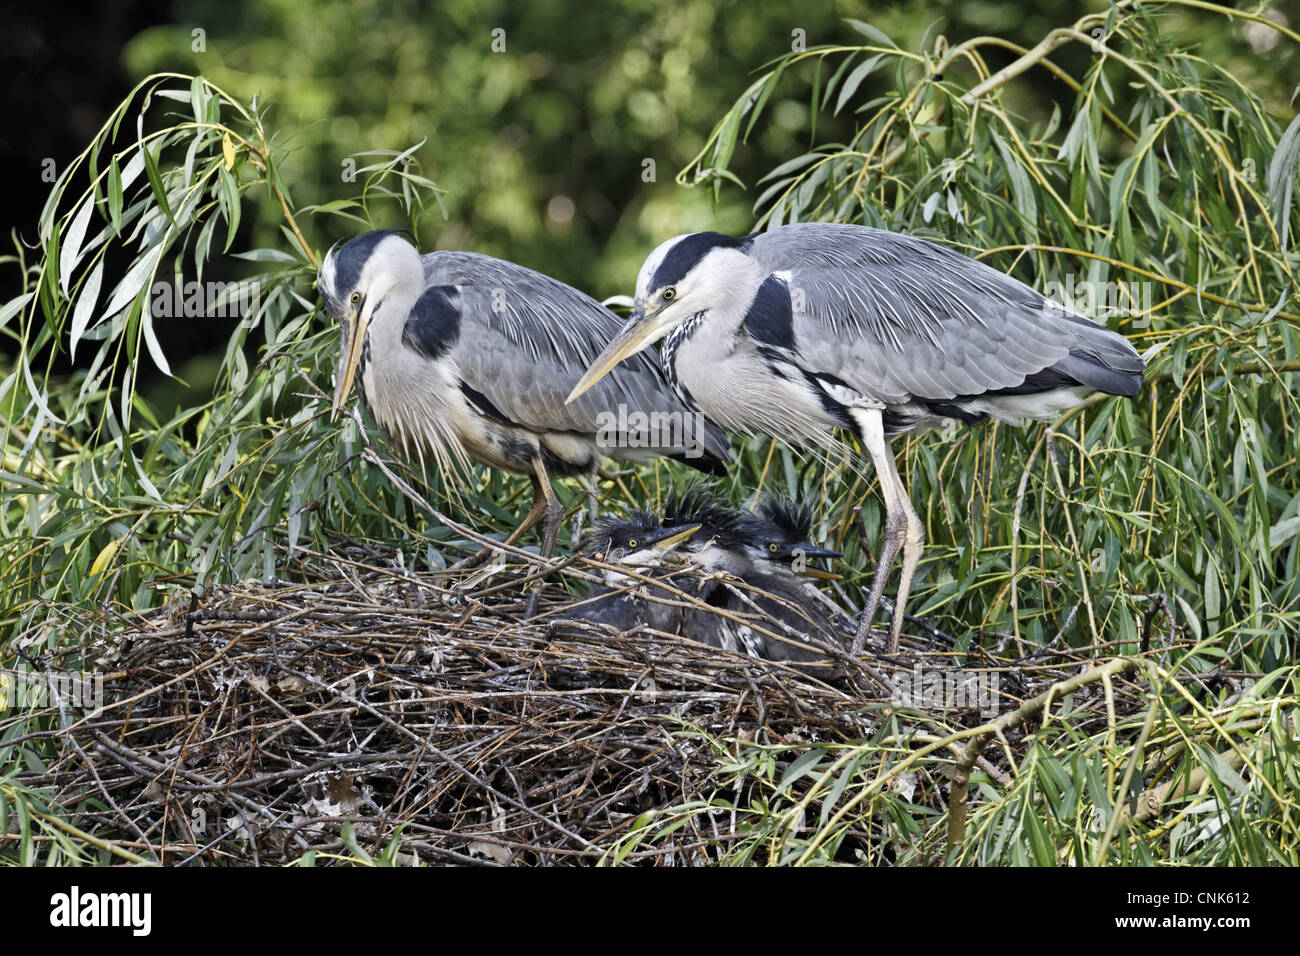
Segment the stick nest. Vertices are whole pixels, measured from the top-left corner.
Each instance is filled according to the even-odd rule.
[[[283,864],[315,852],[322,860],[340,857],[489,865],[593,863],[648,811],[713,798],[724,783],[719,761],[749,742],[777,747],[785,764],[813,744],[871,739],[896,710],[880,677],[887,665],[873,659],[835,680],[650,632],[619,634],[592,624],[554,626],[564,601],[553,584],[541,620],[524,623],[520,588],[454,588],[452,577],[344,561],[306,585],[242,583],[144,615],[92,621],[91,636],[67,651],[104,673],[104,709],[88,716],[51,707],[44,732],[58,755],[45,767],[19,776],[24,786],[45,788],[80,827],[148,859],[171,863]],[[1000,712],[1012,708],[1084,663],[1069,657],[1025,668],[1002,668]],[[716,859],[717,842],[706,835],[639,847],[628,862],[694,864]],[[949,648],[921,633],[888,668],[958,667]],[[910,709],[910,726],[953,731],[986,723],[973,707],[927,714]],[[926,776],[910,799],[944,811],[948,780]],[[1073,705],[1105,718],[1100,689],[1090,688]]]

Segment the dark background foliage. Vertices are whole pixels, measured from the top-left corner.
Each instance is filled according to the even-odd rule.
[[[859,42],[844,17],[865,19],[909,49],[926,40],[991,34],[1026,48],[1079,15],[1078,4],[1060,0],[1026,2],[820,3],[619,0],[596,8],[557,0],[513,4],[458,0],[437,3],[183,0],[171,3],[119,2],[93,5],[73,18],[58,4],[20,5],[6,12],[7,36],[0,58],[7,76],[6,135],[0,138],[0,170],[9,184],[2,222],[31,242],[48,186],[40,176],[49,158],[61,169],[86,143],[135,82],[154,71],[198,72],[245,101],[259,94],[272,104],[271,122],[290,139],[283,171],[298,205],[330,202],[354,192],[342,179],[343,161],[354,152],[414,146],[424,173],[441,186],[447,217],[434,205],[418,221],[424,248],[468,248],[521,261],[602,297],[628,291],[644,252],[669,235],[706,228],[740,232],[751,227],[755,179],[812,142],[841,140],[851,133],[851,117],[820,117],[814,131],[807,103],[817,75],[811,68],[793,72],[768,108],[770,117],[738,151],[730,168],[751,190],[726,189],[715,206],[705,190],[683,190],[674,175],[697,153],[723,110],[752,82],[762,64],[789,51],[800,29],[807,45]],[[1270,34],[1211,16],[1185,23],[1207,58],[1226,64],[1279,107],[1300,78],[1297,51]],[[228,330],[194,322],[161,325],[157,332],[182,377],[202,395],[213,383]],[[1031,117],[1069,106],[1075,93],[1065,84],[1044,82],[1015,89],[1012,102]],[[241,224],[241,237],[250,245],[267,245],[278,235],[278,211],[270,197],[260,197]],[[178,384],[149,373],[145,388],[166,406],[193,400]],[[349,233],[346,220],[304,226],[318,249]],[[1087,64],[1088,50],[1070,46],[1056,59],[1072,75]],[[988,52],[994,69],[1015,58],[1010,48]],[[0,271],[0,290],[12,295],[17,276]],[[505,30],[505,53],[491,52],[495,29]],[[656,183],[642,181],[645,159],[656,161]],[[195,28],[203,31],[204,50],[195,53]]]
[[[1291,6],[1233,15],[1200,0],[1078,8],[1063,3],[839,6],[624,2],[602,7],[286,2],[257,4],[188,3],[83,22],[51,10],[20,16],[7,149],[18,254],[0,257],[0,436],[0,625],[6,654],[77,656],[166,601],[197,600],[237,580],[305,581],[322,575],[322,555],[361,554],[426,575],[466,550],[465,529],[503,534],[522,513],[525,481],[481,470],[455,489],[423,479],[359,419],[330,420],[326,398],[338,335],[314,305],[315,260],[332,241],[373,225],[414,225],[425,248],[468,247],[542,268],[599,296],[628,291],[644,252],[672,233],[805,218],[871,223],[941,240],[1032,283],[1142,281],[1151,299],[1099,316],[1149,355],[1148,380],[1136,401],[1105,399],[1049,425],[956,429],[898,443],[900,468],[931,539],[912,600],[922,625],[951,637],[954,657],[1002,661],[1009,674],[1062,647],[1143,666],[1125,711],[1089,726],[1064,701],[1021,741],[1016,765],[973,778],[971,825],[948,851],[933,814],[885,783],[917,768],[945,779],[960,732],[920,749],[907,726],[882,723],[879,740],[808,749],[783,741],[719,741],[719,798],[740,803],[722,859],[830,860],[841,837],[890,816],[894,858],[983,862],[1295,862],[1297,619],[1300,596],[1300,318],[1294,189],[1300,149],[1294,106],[1300,43]],[[849,465],[826,466],[757,437],[734,442],[737,465],[719,487],[737,505],[763,489],[793,495],[815,507],[814,537],[844,551],[842,601],[861,600],[882,518],[872,478]],[[64,839],[86,806],[52,807],[40,772],[58,716],[17,714],[0,720],[0,757],[0,805],[40,810],[48,844],[22,836],[21,859],[106,856]],[[149,280],[198,277],[257,280],[263,305],[247,318],[164,319],[147,307]],[[600,483],[604,509],[656,504],[683,472],[659,461]],[[1174,815],[1145,830],[1120,811],[1143,787],[1196,780]],[[686,801],[640,823],[632,841],[653,840],[715,808]],[[355,155],[382,168],[348,183],[341,169]],[[556,491],[575,514],[584,502],[569,482]],[[803,833],[810,800],[822,806],[815,834]],[[431,516],[409,488],[416,485],[446,513]],[[52,193],[40,173],[50,158],[62,175]]]

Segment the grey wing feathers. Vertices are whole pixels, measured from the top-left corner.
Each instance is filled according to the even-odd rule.
[[[570,405],[564,404],[568,393],[622,325],[618,317],[576,289],[526,267],[474,253],[446,252],[423,256],[427,286],[455,286],[459,293],[462,334],[452,354],[463,380],[490,400],[510,421],[536,431],[563,431],[590,434],[600,431],[599,413],[618,411],[621,404],[629,411],[684,413],[688,411],[670,387],[652,354],[631,357]],[[726,435],[710,422],[704,439],[708,451],[724,461],[730,458]]]
[[[749,254],[771,272],[780,274],[791,288],[796,339],[808,370],[833,375],[863,394],[886,403],[901,403],[912,397],[942,400],[1022,387],[1028,377],[1052,367],[1090,387],[1122,394],[1136,393],[1144,363],[1124,337],[1060,307],[1022,283],[956,251],[906,235],[862,226],[811,223],[788,226],[752,236]]]
[[[578,357],[585,362],[593,361],[621,324],[617,317],[582,292],[544,274],[510,262],[475,253],[443,252],[422,256],[427,286],[452,285],[475,289],[487,303],[487,311],[475,309],[471,319],[492,326],[514,346],[533,359]],[[629,367],[654,372],[647,357],[642,355],[637,363],[629,360]]]

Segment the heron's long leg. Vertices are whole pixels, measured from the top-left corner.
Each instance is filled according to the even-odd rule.
[[[506,545],[513,545],[534,525],[543,517],[546,507],[546,499],[538,480],[535,476],[530,476],[534,494],[533,503],[529,511],[516,528],[505,540]]]
[[[582,473],[579,477],[579,481],[587,498],[587,520],[590,525],[594,526],[598,518],[598,502],[599,494],[598,481],[594,470]],[[579,546],[579,542],[583,525],[583,513],[579,511],[576,517],[573,535],[573,545],[576,550]]]
[[[518,525],[504,540],[505,546],[513,546],[534,525],[543,517],[546,507],[545,497],[539,490],[538,480],[535,476],[531,476],[534,492],[534,499],[530,510]],[[495,551],[494,547],[489,545],[482,548],[477,552],[453,564],[450,569],[455,570],[474,568],[489,558]]]
[[[543,541],[541,556],[545,558],[551,557],[558,535],[560,523],[564,515],[564,509],[554,494],[546,468],[539,456],[534,462],[535,479],[534,484],[538,497],[542,501],[543,515]]]
[[[902,562],[898,587],[895,600],[889,640],[886,653],[890,655],[897,653],[907,603],[913,578],[923,552],[925,539],[924,527],[911,502],[897,469],[894,457],[890,453],[886,458],[889,473],[896,487],[896,500],[901,503],[905,522],[902,541]]]
[[[535,510],[540,502],[544,518],[541,556],[546,559],[552,556],[558,535],[560,523],[564,514],[564,509],[554,494],[544,463],[539,455],[533,462],[534,470]],[[535,615],[544,579],[538,579],[525,609],[525,618],[531,618]]]
[[[534,474],[530,477],[534,494],[531,508],[514,530],[504,540],[504,546],[514,546],[530,528],[546,515],[548,498],[553,499],[553,495],[547,494],[550,490],[549,482],[540,479]],[[456,570],[476,567],[496,552],[493,546],[485,546],[474,554],[456,563],[450,567]],[[548,491],[541,491],[544,486]]]
[[[884,539],[870,593],[852,646],[851,655],[856,658],[862,651],[893,564],[901,547],[903,553],[903,561],[887,652],[896,653],[908,594],[924,546],[924,528],[909,500],[884,431],[882,412],[878,409],[854,410],[865,445],[878,475],[886,511]]]

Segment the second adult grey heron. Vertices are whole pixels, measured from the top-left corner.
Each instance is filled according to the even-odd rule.
[[[327,309],[344,327],[334,401],[336,415],[356,378],[362,398],[380,427],[421,463],[431,457],[445,476],[456,465],[472,461],[530,477],[535,491],[533,506],[506,543],[513,543],[540,518],[544,520],[542,554],[552,554],[562,512],[548,477],[592,473],[602,457],[642,461],[662,454],[678,458],[704,471],[718,473],[731,458],[725,433],[683,404],[669,386],[655,356],[644,357],[624,367],[581,402],[566,404],[565,397],[621,324],[618,317],[578,290],[520,265],[469,252],[438,252],[422,256],[396,229],[369,232],[332,248],[321,265],[317,286]]]
[[[1126,338],[1054,303],[1025,284],[956,251],[914,237],[864,226],[807,222],[740,237],[707,232],[675,237],[656,247],[639,270],[633,314],[568,396],[574,402],[626,358],[665,338],[661,356],[672,384],[684,401],[731,431],[767,434],[795,444],[831,447],[834,428],[848,429],[870,456],[878,475],[886,513],[884,543],[852,652],[860,654],[899,548],[903,558],[887,652],[896,652],[908,594],[924,545],[924,527],[910,501],[889,447],[889,437],[952,419],[970,424],[990,417],[1009,421],[1050,417],[1079,404],[1093,391],[1131,397],[1139,391],[1146,364]]]

